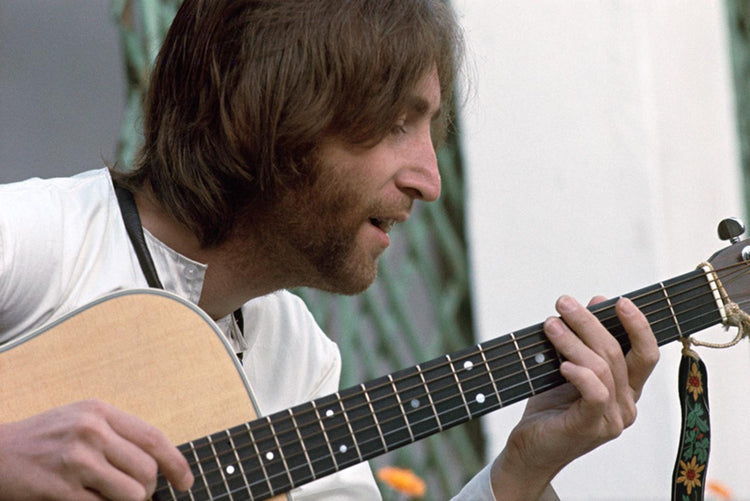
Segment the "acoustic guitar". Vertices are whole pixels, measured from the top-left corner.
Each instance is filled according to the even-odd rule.
[[[0,347],[0,423],[22,419],[53,407],[88,398],[104,400],[161,428],[187,457],[196,479],[190,493],[175,492],[162,477],[153,500],[190,499],[264,500],[282,495],[291,489],[555,387],[565,382],[559,371],[561,359],[538,324],[414,366],[268,416],[258,417],[251,389],[229,344],[210,318],[196,306],[160,289],[118,291],[83,307],[48,326]],[[750,240],[740,241],[737,232],[728,231],[733,244],[714,255],[704,267],[625,295],[645,313],[660,346],[727,320],[727,306],[731,303],[745,308],[750,297]],[[629,341],[614,312],[615,298],[590,308],[627,351]]]

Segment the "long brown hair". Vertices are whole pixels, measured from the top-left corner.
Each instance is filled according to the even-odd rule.
[[[310,174],[311,156],[323,135],[337,134],[354,143],[376,143],[390,130],[418,81],[436,65],[441,85],[443,110],[450,108],[456,69],[461,51],[459,30],[451,9],[441,0],[185,0],[176,16],[154,66],[146,102],[144,122],[145,142],[133,173],[116,174],[120,182],[136,189],[147,181],[164,210],[195,232],[205,247],[219,244],[229,236],[238,215],[250,205],[270,202]]]

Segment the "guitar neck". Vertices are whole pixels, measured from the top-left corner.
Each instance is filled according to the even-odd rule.
[[[565,382],[559,371],[561,357],[545,337],[542,324],[538,324],[370,381],[265,417],[179,446],[192,465],[196,480],[190,499],[218,499],[239,493],[253,500],[267,499],[296,487],[553,388]],[[637,305],[646,316],[660,346],[719,323],[722,319],[721,305],[709,274],[700,269],[625,295]],[[615,314],[615,298],[590,308],[626,351],[631,347],[627,335]],[[175,492],[162,480],[153,499],[176,499]]]

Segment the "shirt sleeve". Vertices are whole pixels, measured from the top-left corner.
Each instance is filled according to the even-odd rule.
[[[451,501],[496,501],[492,491],[490,474],[491,462],[472,478],[464,487]]]
[[[451,501],[497,501],[492,491],[490,471],[492,464],[491,462],[469,481],[464,487]],[[559,501],[559,498],[552,487],[549,484],[538,501]]]

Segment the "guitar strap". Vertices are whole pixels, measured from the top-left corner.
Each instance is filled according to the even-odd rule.
[[[672,477],[672,501],[702,501],[705,495],[707,467],[710,448],[710,429],[707,370],[702,360],[690,347],[689,339],[683,338],[683,349],[679,371],[678,391],[682,416],[680,440]]]
[[[146,244],[141,222],[133,195],[129,190],[121,186],[115,185],[115,190],[116,194],[127,233],[135,250],[137,258],[148,284],[151,288],[164,289],[164,288],[158,276],[153,260]],[[244,321],[241,307],[233,312],[234,319],[240,332],[244,332]],[[242,354],[241,352],[236,355],[242,362]]]
[[[159,278],[150,253],[146,244],[139,215],[137,209],[132,193],[125,188],[117,185],[115,187],[116,194],[127,233],[132,243],[142,270],[149,286],[153,288],[163,289],[163,286]]]

